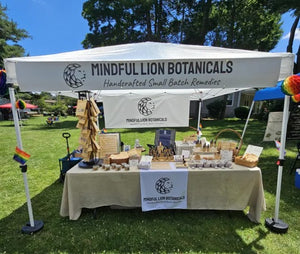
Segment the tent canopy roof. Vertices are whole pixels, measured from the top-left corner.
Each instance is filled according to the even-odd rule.
[[[102,47],[50,55],[14,58],[9,58],[4,60],[7,73],[7,83],[18,83],[22,91],[31,91],[106,90],[161,89],[242,88],[249,87],[261,87],[274,86],[278,80],[282,80],[291,75],[294,61],[294,55],[290,53],[273,53],[254,51],[203,46],[150,42],[127,44]]]
[[[142,42],[140,43],[136,43],[108,46],[62,53],[49,55],[35,56],[30,57],[10,58],[10,61],[22,61],[27,62],[38,61],[36,62],[61,61],[63,62],[68,61],[131,61],[157,60],[200,59],[225,59],[256,58],[269,58],[286,56],[290,56],[290,53],[274,53],[264,52],[245,50],[205,46],[167,43],[153,42]]]
[[[260,90],[256,92],[253,100],[256,101],[268,100],[277,99],[284,99],[285,95],[282,91],[281,89],[281,85],[282,81],[278,82],[276,87],[271,87],[263,89]]]

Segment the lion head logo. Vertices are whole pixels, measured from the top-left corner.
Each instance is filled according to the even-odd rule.
[[[173,183],[171,182],[169,178],[165,177],[164,177],[160,178],[160,179],[156,181],[155,186],[156,191],[161,194],[167,194],[171,192],[169,191],[171,191],[173,187]]]
[[[145,97],[141,99],[138,103],[138,110],[142,115],[147,116],[152,114],[154,109],[155,109],[155,105],[153,101],[150,97]]]
[[[63,75],[63,77],[67,85],[73,88],[77,88],[83,86],[86,79],[86,75],[85,71],[81,69],[81,65],[76,63],[74,64],[69,64],[65,69]]]

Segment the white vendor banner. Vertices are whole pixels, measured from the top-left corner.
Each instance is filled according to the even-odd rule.
[[[187,209],[187,191],[188,173],[187,169],[177,169],[175,170],[141,170],[140,174],[141,196],[142,211],[147,211],[163,209]]]
[[[103,96],[103,102],[105,118],[105,128],[134,128],[157,127],[185,127],[189,126],[189,95],[185,94],[181,95],[169,94],[163,93],[165,94],[147,95],[138,95],[130,94],[119,96]]]

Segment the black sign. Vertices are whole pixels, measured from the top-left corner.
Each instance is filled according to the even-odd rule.
[[[287,133],[287,139],[295,139],[300,140],[300,110],[298,107],[297,109],[290,112],[289,120],[288,124]]]

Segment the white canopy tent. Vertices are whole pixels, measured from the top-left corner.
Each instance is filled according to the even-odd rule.
[[[114,90],[175,89],[214,89],[260,87],[271,87],[276,85],[277,81],[284,79],[292,74],[294,59],[294,55],[290,53],[272,53],[253,51],[212,47],[150,42],[139,43],[111,46],[63,53],[59,54],[29,57],[11,58],[4,60],[7,74],[7,83],[14,83],[20,86],[21,91],[53,91]],[[278,216],[281,182],[282,166],[279,166],[277,188],[274,224],[281,226]],[[282,143],[280,157],[283,158],[284,142],[285,138],[287,121],[283,119]],[[22,150],[21,138],[17,124],[18,118],[14,116],[17,137],[19,146]],[[34,228],[33,216],[29,208],[30,224]],[[285,106],[284,116],[287,116],[288,105]],[[286,104],[288,100],[286,95]]]
[[[7,83],[18,83],[22,91],[59,91],[72,90],[76,91],[85,90],[111,90],[154,89],[182,89],[264,87],[275,86],[277,81],[291,75],[294,55],[289,53],[272,53],[253,51],[189,45],[183,45],[167,43],[144,42],[140,43],[111,46],[63,53],[51,55],[14,58],[5,59],[5,65],[7,73]]]

